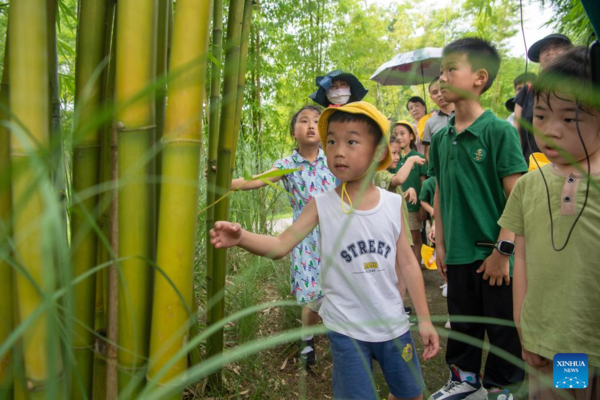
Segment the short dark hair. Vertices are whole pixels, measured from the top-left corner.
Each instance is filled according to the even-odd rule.
[[[515,89],[517,85],[522,84],[529,82],[534,82],[537,77],[538,76],[534,73],[526,72],[528,73],[523,73],[517,76],[513,81],[513,86]]]
[[[592,76],[587,47],[583,46],[578,46],[566,52],[555,59],[551,63],[540,75],[533,84],[533,88],[536,101],[543,100],[550,106],[548,98],[552,95],[565,100],[572,101],[572,99],[566,99],[557,94],[570,96],[574,97],[576,101],[581,103],[581,109],[600,109],[600,89],[599,85],[593,85]]]
[[[409,103],[418,103],[422,104],[425,108],[425,114],[427,114],[427,107],[425,102],[421,97],[417,96],[410,97],[406,104],[406,108],[408,111],[408,107]]]
[[[498,73],[501,63],[501,59],[497,50],[491,43],[483,39],[475,37],[469,37],[456,40],[445,46],[442,53],[444,57],[451,54],[465,54],[468,61],[471,65],[472,70],[476,70],[483,69],[487,71],[488,75],[488,80],[482,90],[481,94],[485,93],[492,85]]]
[[[433,85],[437,82],[439,81],[439,76],[437,77],[435,77],[430,83],[428,87],[428,90],[430,93],[431,89],[432,85]]]
[[[394,135],[390,135],[390,145],[394,143],[399,143],[399,141]]]
[[[305,105],[294,114],[291,119],[290,128],[290,135],[293,134],[295,125],[297,121],[299,115],[302,111],[306,110],[310,110],[316,112],[320,115],[322,112],[322,107],[315,105]]]
[[[383,136],[380,125],[367,115],[361,114],[357,114],[351,113],[344,111],[337,111],[329,115],[328,121],[328,125],[334,122],[340,123],[357,122],[361,122],[367,124],[368,128],[368,132],[374,137],[376,145],[380,142]]]

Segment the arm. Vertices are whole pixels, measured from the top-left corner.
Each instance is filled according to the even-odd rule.
[[[437,216],[434,220],[435,232],[436,254],[436,263],[438,267],[438,271],[444,280],[447,282],[447,274],[446,276],[447,267],[445,263],[445,257],[446,253],[445,249],[444,236],[441,213],[439,187],[436,178],[436,184],[434,198],[434,214]]]
[[[420,203],[422,208],[430,214],[433,219],[435,214],[434,212],[434,209],[428,202],[421,200]]]
[[[219,221],[215,223],[215,227],[210,231],[211,241],[215,248],[226,248],[238,246],[254,254],[274,259],[279,259],[286,255],[312,231],[318,223],[318,218],[316,202],[311,200],[307,205],[299,217],[291,226],[278,236],[261,235],[252,233],[242,229],[239,224],[226,221]]]
[[[424,143],[424,153],[426,161],[427,162],[429,162],[429,150],[430,144],[428,143]]]
[[[423,165],[426,161],[425,159],[419,156],[410,156],[406,162],[394,176],[391,181],[390,186],[398,186],[404,183],[408,177],[415,163],[419,165]]]
[[[422,222],[426,220],[427,218],[426,210],[424,208],[420,207],[418,213],[418,218],[419,222]],[[422,191],[422,187],[424,180],[425,182],[425,176],[422,175],[420,178],[420,185]],[[420,201],[419,204],[420,206]]]
[[[243,178],[232,179],[231,190],[252,190],[260,188],[267,185],[267,184],[260,180],[256,178],[264,174],[274,171],[278,170],[277,168],[273,168],[261,174],[253,176],[253,180],[248,181]],[[267,178],[270,181],[274,183],[281,180],[282,176]]]
[[[481,266],[477,271],[479,273],[484,272],[483,279],[488,280],[491,286],[497,285],[501,286],[503,281],[508,285],[510,284],[510,278],[509,271],[510,267],[509,260],[509,256],[502,254],[495,250],[484,260]],[[505,177],[502,180],[503,185],[507,200],[521,174],[513,174]],[[506,240],[514,242],[515,240],[515,234],[505,228],[501,228],[497,241]]]
[[[410,246],[406,234],[406,230],[402,229],[397,244],[396,267],[396,271],[398,278],[403,280],[407,287],[416,310],[419,321],[419,333],[422,339],[424,347],[424,351],[423,356],[425,360],[429,360],[437,354],[439,350],[439,338],[437,333],[432,325],[428,308],[424,285],[423,276],[419,266]]]
[[[521,320],[521,313],[523,302],[527,292],[526,257],[525,255],[526,251],[525,237],[516,234],[515,245],[515,255],[513,273],[513,318],[520,338],[522,343]],[[537,354],[528,351],[522,348],[522,359],[529,365],[536,368],[542,367],[548,365],[549,361]]]

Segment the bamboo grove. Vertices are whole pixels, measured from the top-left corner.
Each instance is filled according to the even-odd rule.
[[[225,20],[223,0],[78,0],[77,13],[74,116],[68,141],[62,138],[58,89],[57,10],[64,8],[63,0],[12,0],[1,9],[8,14],[0,100],[0,399],[55,398],[94,399],[182,397],[184,388],[200,376],[203,362],[197,349],[207,339],[207,361],[212,357],[213,384],[219,385],[223,339],[224,295],[226,251],[220,250],[208,253],[207,279],[210,307],[206,319],[214,327],[199,333],[193,274],[195,236],[197,231],[199,180],[204,179],[202,160],[203,132],[208,132],[208,196],[207,225],[229,216],[228,194],[242,110],[249,37],[254,5],[253,0],[229,0]]]

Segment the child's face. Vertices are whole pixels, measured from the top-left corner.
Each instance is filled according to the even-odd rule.
[[[480,71],[473,71],[471,63],[469,62],[466,54],[457,53],[453,53],[443,57],[441,68],[440,82],[441,92],[446,102],[450,103],[465,99],[477,99],[487,81],[487,73],[484,80]]]
[[[400,143],[398,142],[394,142],[390,145],[391,147],[392,161],[389,168],[396,168],[401,156],[401,150]]]
[[[447,106],[448,104],[442,95],[439,81],[437,81],[433,84],[432,84],[429,90],[430,92],[430,97],[439,108],[443,108]]]
[[[297,118],[292,135],[293,138],[295,138],[299,145],[314,145],[320,143],[320,139],[318,131],[318,122],[320,114],[313,110],[308,109],[301,111]]]
[[[536,135],[535,140],[540,149],[552,163],[559,165],[570,165],[569,161],[559,154],[556,148],[561,148],[579,162],[585,161],[586,156],[577,132],[576,115],[577,106],[575,100],[563,100],[570,97],[563,95],[556,96],[550,95],[548,103],[543,93],[539,98],[535,99],[533,125],[536,132],[553,141],[555,145],[549,145]],[[589,111],[580,109],[578,115],[580,132],[590,157],[600,149],[600,110]]]
[[[410,144],[414,137],[412,133],[405,126],[401,125],[397,125],[393,130],[393,134],[398,140],[398,145],[402,151],[403,150],[410,147]]]
[[[373,161],[378,145],[375,141],[373,135],[369,132],[369,128],[367,124],[363,122],[333,122],[328,125],[327,144],[326,148],[327,158],[327,163],[330,170],[336,177],[342,181],[353,181],[363,176]]]
[[[425,107],[419,102],[409,102],[407,106],[409,112],[415,121],[419,121],[425,114]]]

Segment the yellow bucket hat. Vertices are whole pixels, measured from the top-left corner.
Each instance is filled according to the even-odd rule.
[[[330,116],[337,111],[342,111],[353,114],[362,114],[367,116],[377,123],[381,130],[383,139],[386,141],[387,151],[385,158],[381,161],[377,167],[377,172],[386,169],[391,163],[391,149],[389,141],[390,132],[389,123],[387,117],[383,114],[374,106],[368,102],[360,101],[337,107],[334,106],[326,108],[321,114],[318,123],[318,128],[323,151],[327,154],[327,143],[328,121]]]
[[[417,135],[417,134],[414,129],[414,128],[411,123],[405,120],[399,120],[391,125],[390,130],[390,132],[393,132],[393,130],[396,126],[401,125],[405,126],[408,130],[409,128],[410,133],[412,133],[416,141]]]

